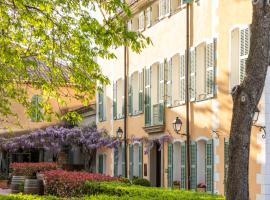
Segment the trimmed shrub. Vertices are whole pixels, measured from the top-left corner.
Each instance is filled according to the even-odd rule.
[[[4,195],[0,195],[0,199],[3,200],[59,200],[59,198],[51,196],[46,196],[30,195],[23,195],[21,192],[20,194],[16,194]]]
[[[83,172],[75,172],[60,170],[55,170],[51,171],[43,172],[44,176],[45,186],[45,194],[48,194],[63,197],[80,196],[84,194],[84,186],[86,181],[117,181],[122,180],[115,177],[105,176],[107,175],[98,174]]]
[[[146,179],[142,178],[139,178],[137,177],[132,179],[132,184],[136,185],[147,186],[145,187],[150,187],[150,181]]]
[[[112,183],[106,182],[100,183],[96,182],[92,182],[88,181],[85,185],[85,192],[92,195],[102,195],[115,196],[122,197],[119,199],[125,199],[129,196],[129,199],[145,199],[166,200],[164,199],[172,200],[176,200],[180,199],[187,200],[225,200],[223,197],[215,195],[211,195],[204,193],[198,193],[189,191],[177,190],[172,190],[163,188],[149,187],[145,187],[141,186],[122,183],[110,182]]]
[[[44,171],[55,170],[59,168],[58,164],[57,163],[49,162],[40,162],[38,163],[12,163],[10,164],[10,168],[12,171],[12,175],[19,176],[25,176],[32,177],[36,176],[36,173]]]

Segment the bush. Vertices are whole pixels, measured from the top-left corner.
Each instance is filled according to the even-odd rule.
[[[120,197],[119,199],[133,199],[149,199],[162,200],[166,199],[171,200],[176,200],[180,199],[187,200],[224,200],[224,198],[220,196],[214,195],[209,195],[205,193],[198,193],[189,191],[175,190],[171,190],[163,188],[149,187],[145,187],[141,186],[122,183],[110,182],[112,183],[106,182],[100,183],[87,181],[85,185],[85,191],[89,194],[94,195],[98,195],[116,196]]]
[[[112,181],[118,181],[119,179],[115,177],[105,176],[107,175],[98,174],[83,172],[75,172],[60,170],[55,170],[51,171],[43,172],[44,176],[45,184],[45,194],[48,194],[62,197],[73,196],[80,196],[84,194],[84,186],[86,181],[107,181],[105,182]]]
[[[136,185],[147,186],[145,187],[150,187],[150,181],[146,179],[137,177],[136,177],[132,179],[132,184]]]
[[[0,199],[3,200],[59,200],[59,198],[51,196],[46,196],[30,195],[23,195],[21,192],[20,194],[16,194],[4,195],[0,195]]]
[[[36,173],[44,171],[55,170],[59,167],[57,163],[49,162],[41,162],[37,163],[12,163],[10,164],[10,168],[12,171],[12,175],[21,176],[27,176],[32,177],[36,176]]]

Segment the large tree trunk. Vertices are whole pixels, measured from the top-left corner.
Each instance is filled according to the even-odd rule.
[[[233,113],[231,125],[229,151],[229,163],[227,185],[227,200],[249,200],[249,181],[248,183],[249,165],[250,137],[253,118],[255,109],[261,97],[265,82],[265,80],[269,63],[270,37],[269,38],[270,30],[270,8],[268,0],[253,0],[253,19],[251,27],[251,42],[249,56],[246,67],[246,76],[242,84],[233,88],[232,92],[233,104]]]

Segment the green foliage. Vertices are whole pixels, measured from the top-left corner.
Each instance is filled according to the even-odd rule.
[[[110,0],[106,1],[92,0],[73,1],[61,0],[39,0],[35,1],[29,0],[3,0],[0,5],[0,22],[1,26],[0,37],[0,119],[6,118],[12,114],[11,103],[15,101],[25,106],[28,110],[28,114],[31,115],[33,108],[29,95],[29,88],[34,88],[35,93],[42,97],[42,112],[44,120],[51,120],[51,116],[55,114],[51,104],[54,99],[61,106],[65,106],[68,102],[67,98],[75,98],[85,104],[89,103],[95,94],[96,85],[97,81],[102,84],[108,84],[110,80],[101,73],[100,66],[96,63],[96,58],[109,59],[117,58],[112,49],[125,45],[130,47],[133,51],[138,52],[148,44],[150,43],[150,39],[137,32],[128,31],[126,27],[126,18],[122,16],[130,16],[130,11],[127,4],[119,0]],[[122,10],[121,15],[115,14]],[[99,18],[97,13],[100,13],[101,19]]]
[[[171,190],[163,188],[150,187],[146,187],[122,183],[112,182],[104,182],[100,183],[94,182],[86,182],[85,187],[85,192],[92,195],[97,195],[98,198],[100,194],[101,195],[106,195],[112,197],[112,199],[117,198],[114,196],[118,196],[120,200],[121,199],[149,199],[162,200],[166,199],[171,200],[177,199],[190,200],[224,200],[224,198],[220,196],[213,195],[209,195],[204,193],[198,193],[189,191],[175,190]],[[105,196],[101,196],[101,199],[105,198]]]
[[[20,194],[16,194],[4,195],[0,195],[0,199],[3,200],[59,200],[59,198],[51,196],[46,196],[30,195],[23,195],[21,192]]]
[[[132,184],[137,185],[139,185],[149,187],[150,185],[150,181],[146,179],[137,177],[133,177],[132,182]]]

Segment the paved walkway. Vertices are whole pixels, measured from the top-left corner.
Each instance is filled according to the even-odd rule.
[[[11,190],[9,189],[1,189],[0,187],[0,194],[10,194],[11,192]]]

